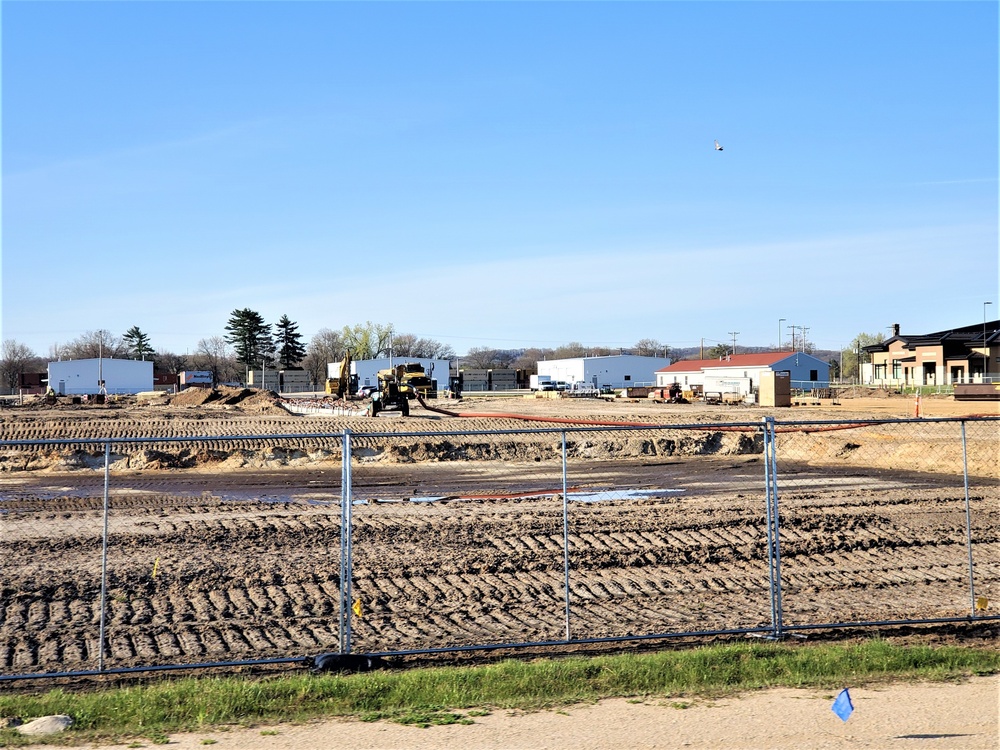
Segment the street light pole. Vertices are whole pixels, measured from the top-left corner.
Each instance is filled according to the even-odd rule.
[[[778,332],[777,349],[779,352],[782,351],[782,336],[781,332],[782,328],[782,324],[787,319],[779,319]]]
[[[983,336],[984,358],[983,382],[986,382],[986,378],[988,374],[989,366],[989,350],[987,346],[987,339],[986,326],[987,314],[986,307],[993,303],[989,301],[983,303],[984,314],[983,315]]]

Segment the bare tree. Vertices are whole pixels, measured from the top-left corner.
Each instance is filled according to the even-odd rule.
[[[587,350],[580,342],[572,342],[554,349],[552,359],[561,359],[582,357],[587,355]]]
[[[223,336],[215,336],[199,340],[196,352],[192,359],[192,363],[197,369],[211,372],[214,384],[241,380],[242,370],[233,349]]]
[[[495,363],[494,368],[499,368],[508,369],[517,360],[521,353],[520,349],[499,349],[495,351],[494,359]]]
[[[58,354],[61,359],[82,359],[103,357],[108,358],[119,358],[127,356],[127,349],[121,338],[116,336],[104,329],[93,331],[88,331],[59,349]]]
[[[632,353],[639,356],[666,356],[669,352],[669,347],[654,339],[644,338],[635,343],[632,348]]]
[[[456,359],[455,351],[449,346],[432,339],[420,338],[413,334],[394,334],[392,342],[393,356],[435,359]]]
[[[473,369],[489,369],[498,366],[498,350],[486,347],[474,347],[469,349],[466,355],[461,358],[461,365],[466,368]]]
[[[154,368],[162,372],[166,372],[176,376],[177,375],[188,368],[188,359],[186,355],[181,355],[170,352],[163,351],[156,353],[154,361]]]
[[[530,348],[522,350],[516,360],[510,365],[514,368],[533,373],[537,372],[537,363],[543,360],[552,358],[552,349]]]
[[[318,389],[326,381],[329,363],[341,361],[346,350],[346,346],[340,333],[323,327],[312,338],[308,346],[306,355],[301,362],[301,366],[309,373],[314,389]]]
[[[3,341],[0,357],[0,382],[8,393],[12,393],[19,387],[21,376],[35,368],[40,366],[41,361],[29,347],[12,339]]]

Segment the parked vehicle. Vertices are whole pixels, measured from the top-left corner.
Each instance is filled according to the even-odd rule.
[[[554,390],[555,388],[550,375],[540,375],[532,374],[529,379],[529,383],[531,391],[541,391]]]

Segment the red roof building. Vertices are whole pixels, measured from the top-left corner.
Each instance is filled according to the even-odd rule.
[[[742,397],[754,393],[760,384],[761,376],[764,371],[789,373],[792,389],[808,390],[829,387],[829,364],[807,353],[781,351],[735,355],[720,359],[702,360],[681,360],[657,371],[656,376],[657,387],[668,387],[673,383],[678,383],[686,390],[695,390],[694,385],[701,389],[728,392],[738,392]]]

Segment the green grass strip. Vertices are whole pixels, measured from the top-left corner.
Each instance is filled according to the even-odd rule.
[[[422,668],[351,675],[295,675],[264,679],[220,677],[161,680],[137,686],[76,692],[53,690],[38,695],[0,695],[0,715],[26,718],[65,713],[74,718],[74,728],[52,741],[69,744],[102,739],[143,737],[161,741],[169,733],[201,730],[222,725],[302,721],[325,716],[352,717],[365,720],[386,719],[416,724],[471,722],[468,716],[492,709],[534,709],[588,702],[608,697],[725,695],[772,686],[833,688],[896,680],[940,680],[1000,672],[1000,650],[956,647],[902,646],[876,640],[854,645],[802,645],[751,643],[652,653],[505,661],[483,666]],[[17,746],[32,742],[8,729],[0,732],[0,746]]]

